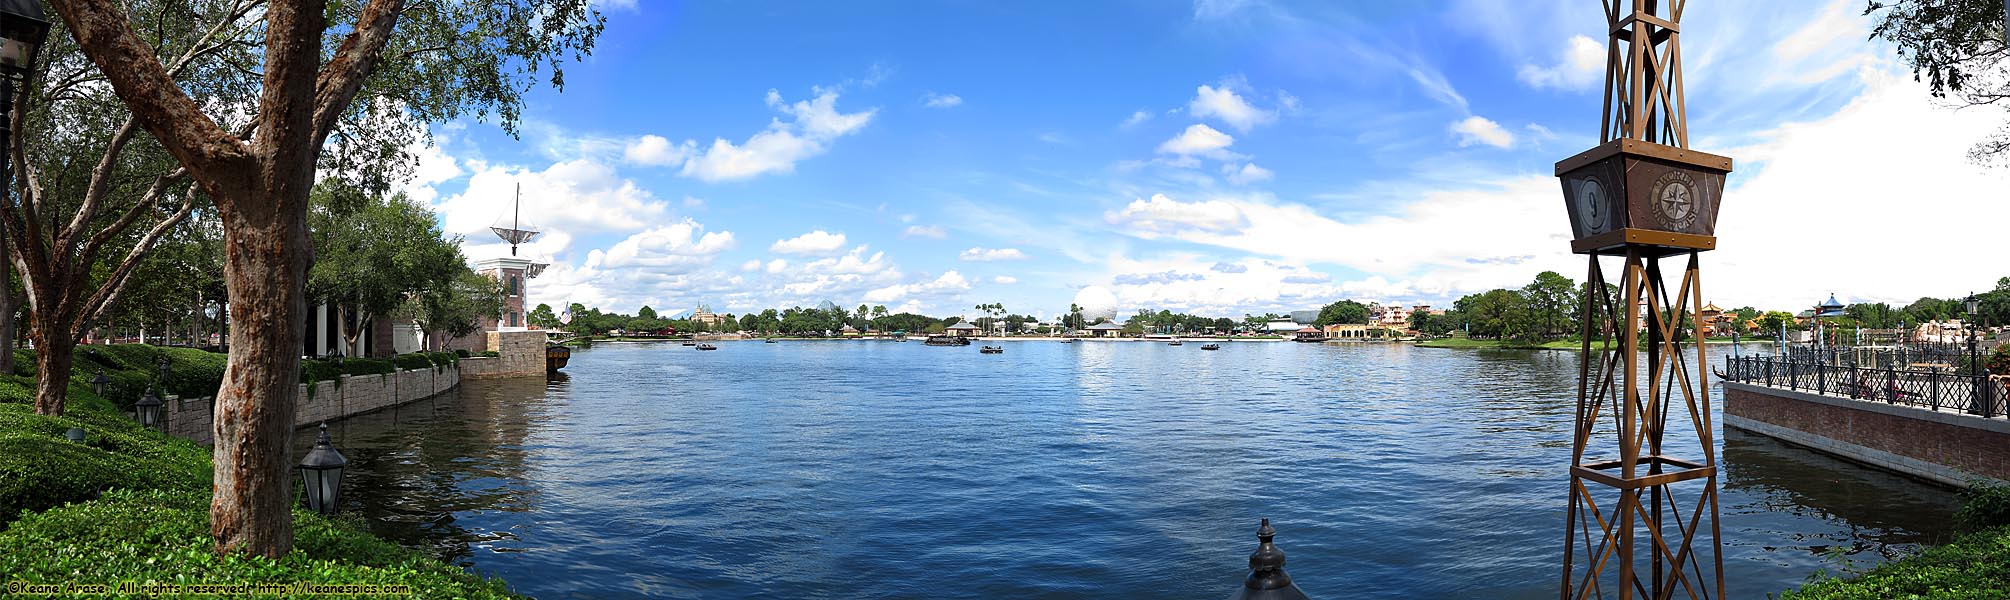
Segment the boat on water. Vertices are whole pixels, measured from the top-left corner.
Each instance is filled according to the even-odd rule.
[[[1217,343],[1209,343],[1202,346],[1201,347],[1202,350],[1219,350],[1221,346]]]
[[[931,335],[924,341],[924,345],[931,346],[966,346],[970,344],[969,339],[959,336]]]
[[[1073,338],[1067,338],[1069,339],[1064,339],[1059,343],[1069,344],[1076,343],[1077,340]]]
[[[548,344],[546,353],[547,373],[555,373],[564,368],[569,360],[570,352],[570,348],[560,344]]]
[[[764,343],[777,343],[777,340],[773,338],[766,338]]]
[[[717,347],[708,343],[703,344],[697,344],[696,349],[702,351],[715,350],[719,349]]]
[[[681,345],[688,347],[697,345],[696,342],[687,340],[682,342]]]
[[[1167,343],[1170,346],[1182,346],[1183,342],[1177,339],[1175,339]]]
[[[989,345],[981,347],[980,352],[984,354],[1002,354],[1005,350],[999,346],[987,346]]]

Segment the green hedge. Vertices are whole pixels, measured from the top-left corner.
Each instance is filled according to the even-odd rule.
[[[368,584],[409,585],[409,593],[385,597],[440,598],[515,598],[499,580],[486,580],[367,534],[351,523],[333,520],[296,508],[293,514],[295,539],[293,551],[277,560],[241,555],[220,556],[213,551],[208,533],[208,494],[203,492],[118,490],[94,502],[73,505],[21,518],[0,535],[0,579],[33,583],[166,582]]]
[[[1968,599],[1980,600],[2010,598],[2010,526],[1965,535],[1948,544],[1928,549],[1917,555],[1881,565],[1850,579],[1825,579],[1783,594],[1782,600],[1880,600],[1898,598]]]
[[[394,356],[392,359],[397,368],[401,370],[430,369],[434,366],[432,358],[425,353],[417,352]]]
[[[92,499],[110,488],[145,489],[205,489],[210,479],[208,452],[189,442],[171,438],[142,427],[115,412],[68,407],[64,417],[34,415],[31,406],[20,404],[0,404],[0,522],[11,521],[23,511],[39,510]],[[68,442],[64,433],[74,427],[86,430],[85,444]]]

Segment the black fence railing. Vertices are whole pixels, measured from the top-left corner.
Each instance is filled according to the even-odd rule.
[[[1774,356],[1730,357],[1725,374],[1726,380],[1818,394],[1962,412],[1988,418],[2005,417],[2004,400],[2010,393],[2001,380],[1992,380],[1986,376],[1952,372],[1942,369],[1914,369],[1850,365],[1798,360]]]
[[[1971,355],[1965,344],[1934,342],[1909,342],[1895,345],[1860,345],[1794,344],[1780,348],[1779,356],[1791,361],[1867,368],[1909,370],[1967,370]]]

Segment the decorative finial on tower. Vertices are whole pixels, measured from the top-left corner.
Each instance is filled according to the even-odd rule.
[[[504,217],[499,217],[495,223],[491,225],[491,230],[503,240],[511,244],[511,256],[517,256],[517,245],[527,243],[537,236],[540,232],[536,227],[522,218],[521,211],[521,186],[519,182],[516,186],[516,195],[511,212]]]

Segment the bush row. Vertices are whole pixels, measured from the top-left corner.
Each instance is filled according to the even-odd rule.
[[[1953,517],[1956,530],[1966,532],[1951,543],[1925,550],[1919,554],[1884,564],[1850,578],[1826,578],[1784,594],[1782,600],[1877,600],[1893,598],[1995,599],[2010,598],[2010,487],[1975,482],[1960,494],[1964,504]]]

